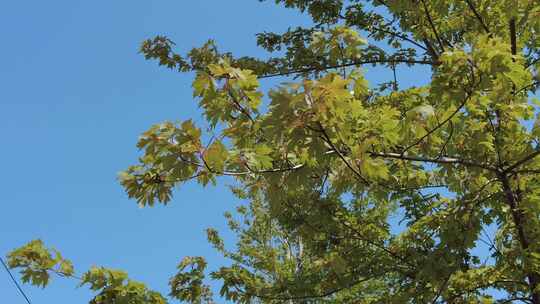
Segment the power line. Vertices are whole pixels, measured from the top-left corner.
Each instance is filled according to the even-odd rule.
[[[0,256],[0,261],[5,269],[9,275],[11,279],[16,286],[20,293],[25,299],[28,304],[32,304],[31,302],[16,280],[7,266],[2,258]]]

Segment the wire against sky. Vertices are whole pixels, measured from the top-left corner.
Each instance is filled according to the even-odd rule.
[[[9,275],[12,281],[13,281],[20,293],[25,299],[28,304],[32,304],[31,302],[16,280],[11,272],[7,266],[2,258],[0,256],[0,261],[2,264],[6,271]]]

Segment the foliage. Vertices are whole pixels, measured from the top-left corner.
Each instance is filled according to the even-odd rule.
[[[191,303],[213,303],[212,298],[212,294],[208,286],[203,284],[204,275],[204,271],[206,267],[206,263],[204,259],[200,257],[185,257],[178,266],[179,272],[170,280],[171,292],[171,297]],[[190,271],[185,271],[188,267]]]
[[[95,297],[89,302],[90,304],[137,303],[162,304],[167,303],[166,299],[156,292],[148,290],[143,283],[129,280],[125,272],[101,267],[93,267],[86,272],[80,277],[76,277],[71,261],[64,259],[57,250],[46,248],[41,240],[34,240],[29,243],[11,252],[8,256],[8,266],[11,268],[21,268],[22,278],[23,282],[30,282],[34,285],[45,287],[49,284],[50,277],[50,273],[54,273],[64,277],[69,277],[74,278],[80,281],[80,286],[88,285],[91,290],[97,293]]]
[[[275,0],[278,4],[310,14],[315,25],[310,28],[292,28],[283,34],[259,33],[257,43],[275,56],[265,60],[219,52],[213,40],[183,56],[174,53],[174,42],[162,35],[144,42],[140,52],[173,70],[196,72],[192,88],[208,125],[197,127],[191,119],[180,123],[166,122],[151,127],[137,142],[143,154],[138,163],[120,174],[120,181],[129,196],[143,206],[170,202],[175,187],[193,178],[202,185],[216,184],[219,176],[231,177],[231,190],[239,199],[249,202],[226,216],[238,239],[236,248],[228,249],[216,230],[208,229],[208,239],[232,264],[210,272],[210,278],[222,281],[221,296],[236,303],[540,303],[540,145],[540,124],[533,95],[540,85],[540,3],[528,0],[403,1]],[[100,293],[93,303],[115,303],[117,297],[129,296],[125,303],[162,303],[166,300],[118,272],[95,267],[83,276],[83,282]],[[37,285],[47,285],[50,270],[72,276],[71,264],[45,250],[38,240],[10,253],[9,262],[11,268],[21,268],[23,279]],[[212,302],[211,292],[205,284],[206,262],[200,256],[183,259],[170,283],[171,297],[192,303]],[[419,72],[424,65],[431,68],[428,82],[409,87],[399,87],[397,65]],[[389,81],[370,85],[360,67],[365,63],[388,69]],[[267,77],[288,77],[292,80],[263,93],[258,82]],[[483,244],[485,254],[479,255],[477,248]],[[207,141],[206,133],[217,134]]]
[[[46,248],[41,240],[33,240],[27,244],[11,252],[8,256],[8,266],[11,268],[24,268],[21,272],[23,282],[31,282],[33,285],[45,287],[49,282],[50,276],[48,270],[67,276],[71,276],[73,273],[73,264],[68,260],[64,259],[58,251],[54,250],[49,250]]]

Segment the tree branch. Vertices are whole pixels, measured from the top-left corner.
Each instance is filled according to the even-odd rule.
[[[519,243],[522,250],[527,251],[530,246],[530,241],[525,231],[524,225],[526,225],[523,211],[520,207],[520,202],[519,198],[513,190],[507,175],[504,173],[500,173],[498,177],[502,185],[506,200],[508,206],[516,229]],[[536,290],[540,283],[540,275],[534,270],[531,269],[525,272],[529,282],[529,286],[532,298],[532,302],[535,304],[540,304],[540,293]]]
[[[449,157],[444,157],[433,159],[415,156],[408,156],[401,153],[386,153],[370,152],[369,155],[373,157],[389,158],[394,159],[404,160],[411,161],[417,161],[430,163],[449,164],[458,164],[470,167],[475,167],[491,171],[497,171],[497,168],[489,165],[478,163],[473,161],[465,160],[457,158]]]
[[[511,49],[512,55],[516,55],[517,53],[517,44],[516,25],[515,20],[513,17],[510,21],[510,33],[511,45]]]
[[[426,60],[392,60],[374,59],[372,60],[364,60],[356,61],[340,64],[332,65],[321,67],[313,67],[297,69],[292,70],[278,73],[258,76],[258,79],[268,78],[282,76],[288,76],[294,74],[305,73],[315,71],[321,71],[346,67],[362,65],[363,64],[374,64],[376,63],[397,64],[401,63],[406,64],[421,64],[437,66],[440,63],[432,61]]]
[[[505,174],[510,172],[516,168],[522,165],[540,155],[540,150],[538,150],[528,155],[507,168],[503,170],[504,175]]]
[[[423,7],[427,18],[429,23],[440,46],[442,51],[444,52],[445,50],[444,45],[437,31],[433,22],[430,14],[426,4],[424,0],[422,0]]]
[[[180,157],[181,161],[198,167],[207,169],[211,173],[219,175],[230,176],[240,176],[252,174],[274,173],[291,171],[299,169],[305,166],[304,164],[299,164],[292,166],[284,168],[275,168],[263,170],[259,170],[237,171],[218,171],[208,166],[208,164],[203,164],[187,160]],[[206,160],[200,159],[204,162]]]
[[[491,35],[489,28],[487,27],[482,18],[470,0],[466,0],[467,4],[476,17],[483,28],[486,32],[487,33]]]
[[[371,27],[373,30],[389,34],[390,35],[399,38],[412,44],[426,51],[428,51],[427,47],[422,45],[421,44],[406,36],[398,33],[387,30],[385,30],[379,27],[371,26]]]

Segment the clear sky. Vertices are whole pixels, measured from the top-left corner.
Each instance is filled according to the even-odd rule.
[[[153,289],[167,293],[167,283],[180,259],[187,255],[204,255],[210,260],[210,267],[217,267],[222,261],[206,241],[204,230],[208,226],[224,229],[223,212],[233,208],[235,201],[223,187],[201,188],[193,184],[179,189],[170,206],[139,209],[134,201],[129,201],[116,180],[117,172],[134,163],[139,154],[135,146],[138,135],[153,124],[166,120],[200,119],[190,88],[192,75],[174,73],[146,60],[138,52],[140,41],[158,34],[168,34],[178,45],[181,53],[214,37],[223,49],[239,55],[262,54],[255,46],[255,33],[267,30],[284,31],[287,27],[305,23],[307,19],[270,2],[260,3],[254,0],[208,0],[204,1],[164,0],[143,1],[139,0],[67,0],[45,1],[9,0],[0,2],[0,159],[2,170],[0,177],[0,254],[4,255],[10,250],[36,238],[41,238],[73,261],[79,273],[96,264],[126,270],[132,278],[146,283]],[[76,288],[76,282],[55,277],[49,288],[42,289],[23,286],[34,304],[53,303],[87,303],[92,294],[85,288]],[[0,294],[2,303],[19,304],[25,303],[4,271],[0,268]]]

